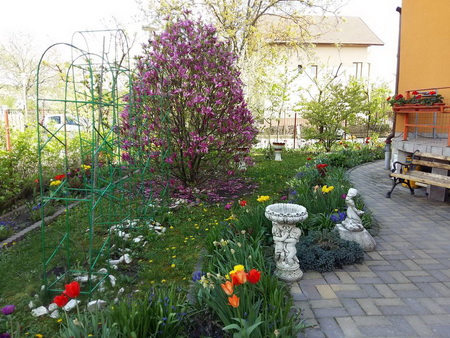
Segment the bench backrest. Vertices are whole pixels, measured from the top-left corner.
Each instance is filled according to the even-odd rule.
[[[411,163],[414,165],[418,165],[431,167],[443,169],[450,170],[450,156],[447,156],[429,153],[419,152],[416,151],[412,156]]]

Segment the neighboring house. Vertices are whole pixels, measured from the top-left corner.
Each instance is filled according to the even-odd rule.
[[[400,17],[401,26],[400,31],[399,65],[398,80],[398,93],[409,99],[414,91],[422,93],[436,92],[444,97],[444,103],[450,103],[450,65],[446,58],[447,52],[450,48],[450,26],[445,24],[450,14],[450,0],[434,0],[431,7],[428,1],[403,0]],[[436,107],[436,111],[409,110],[404,107],[404,111],[396,113],[395,136],[392,140],[392,162],[398,160],[404,162],[407,156],[417,150],[440,155],[450,156],[450,142],[449,138],[450,124],[450,108]],[[409,126],[405,126],[405,120],[407,116]]]
[[[288,56],[288,68],[294,71],[298,69],[302,73],[295,82],[297,86],[303,88],[309,88],[310,92],[314,93],[314,80],[326,75],[333,76],[337,74],[343,82],[351,76],[364,79],[376,78],[377,74],[371,74],[371,64],[377,60],[370,60],[370,47],[375,46],[384,46],[383,42],[374,34],[360,17],[310,16],[305,19],[308,24],[304,26],[305,20],[297,26],[290,21],[274,17],[265,17],[262,31],[269,43],[277,48]],[[282,119],[282,124],[293,126],[295,117],[293,111],[286,111]],[[292,107],[298,100],[299,94],[297,91],[294,95]],[[308,48],[304,48],[305,41],[308,41]]]

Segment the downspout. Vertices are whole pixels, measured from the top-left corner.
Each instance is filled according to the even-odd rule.
[[[392,139],[395,135],[396,121],[396,115],[394,111],[393,120],[392,131],[387,137],[385,141],[385,165],[384,169],[390,169],[391,153],[391,147]],[[398,95],[399,83],[400,60],[400,56],[401,30],[401,14],[402,8],[397,6],[396,10],[399,14],[399,27],[398,40],[397,63],[396,72],[395,91],[394,95]]]

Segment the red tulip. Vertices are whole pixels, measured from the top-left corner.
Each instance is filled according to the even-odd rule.
[[[240,298],[236,295],[231,296],[233,297],[228,297],[229,302],[228,305],[230,305],[234,307],[235,308],[237,308],[239,306],[239,302]]]
[[[243,200],[242,199],[239,203],[241,207],[245,207],[247,205],[247,201]]]
[[[57,175],[53,178],[56,180],[61,180],[65,178],[65,175],[63,174],[59,175]]]
[[[53,301],[57,306],[61,307],[65,306],[68,302],[69,301],[68,297],[64,294],[62,294],[58,296],[55,296]]]
[[[71,298],[76,298],[79,296],[80,292],[80,284],[77,282],[75,281],[65,285],[65,289],[64,294]]]
[[[232,274],[231,275],[233,285],[239,285],[244,284],[247,280],[247,275],[243,269]]]
[[[251,269],[248,273],[247,275],[247,279],[250,283],[255,284],[259,281],[261,276],[261,272],[255,269]]]

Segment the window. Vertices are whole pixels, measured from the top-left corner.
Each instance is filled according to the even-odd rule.
[[[49,118],[49,122],[52,123],[52,122],[57,124],[61,124],[61,117],[59,116],[52,116],[50,117]]]
[[[318,72],[318,66],[316,65],[311,65],[310,68],[310,74],[311,78],[317,78]]]
[[[355,70],[355,77],[358,78],[362,78],[363,64],[362,62],[353,62]]]

